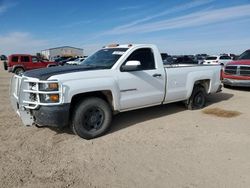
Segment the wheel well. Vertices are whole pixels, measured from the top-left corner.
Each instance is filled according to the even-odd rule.
[[[20,68],[24,70],[24,67],[20,66],[15,66],[13,70],[14,73],[16,70],[16,69]]]
[[[197,84],[198,85],[202,86],[205,90],[205,92],[208,94],[209,89],[210,85],[210,80],[208,79],[204,80],[199,80],[194,83],[194,88]]]
[[[106,101],[110,106],[113,112],[114,108],[113,107],[113,97],[112,92],[108,90],[103,90],[105,91],[101,91],[89,92],[77,94],[72,97],[70,108],[70,111],[72,111],[76,105],[77,104],[82,100],[89,97],[97,97],[102,99]]]
[[[48,64],[47,67],[53,67],[57,65],[54,64]]]

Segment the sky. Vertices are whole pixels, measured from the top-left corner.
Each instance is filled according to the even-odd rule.
[[[178,55],[204,53],[210,54],[229,53],[234,53],[239,54],[250,48],[250,0],[153,0],[86,0],[62,1],[48,0],[39,1],[29,0],[0,0],[0,54],[25,53],[34,54],[44,49],[67,45],[75,47],[83,48],[85,55],[89,55],[105,45],[113,43],[123,44],[136,43],[144,43],[156,44],[159,48],[161,52]]]

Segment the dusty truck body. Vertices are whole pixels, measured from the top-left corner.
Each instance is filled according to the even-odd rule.
[[[12,105],[21,118],[25,125],[30,125],[58,127],[62,127],[70,125],[75,133],[83,138],[89,139],[97,137],[105,133],[109,128],[111,123],[112,115],[121,112],[152,106],[180,101],[184,101],[186,105],[189,109],[197,109],[202,108],[205,104],[206,95],[217,92],[221,89],[220,70],[220,66],[192,65],[170,65],[164,66],[158,49],[155,45],[140,44],[136,45],[113,45],[105,47],[86,59],[82,65],[76,66],[53,67],[45,69],[35,70],[25,72],[23,76],[15,76],[12,78],[11,91]]]

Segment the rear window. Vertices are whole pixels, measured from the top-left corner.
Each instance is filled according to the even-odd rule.
[[[211,57],[207,57],[206,60],[216,60],[218,58],[214,56],[209,56]]]
[[[14,62],[18,62],[18,56],[12,56],[12,60],[10,61]]]
[[[21,56],[21,62],[29,62],[29,56]]]
[[[230,60],[232,58],[228,56],[221,56],[220,59],[223,60]]]

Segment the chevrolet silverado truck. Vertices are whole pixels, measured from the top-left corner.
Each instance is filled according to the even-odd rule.
[[[61,127],[70,126],[75,134],[86,139],[91,139],[102,135],[107,131],[110,126],[113,115],[121,112],[180,101],[184,101],[188,109],[199,109],[205,106],[206,96],[208,94],[219,92],[221,88],[221,83],[220,76],[221,66],[193,65],[168,65],[164,66],[160,53],[155,45],[147,44],[133,44],[128,45],[109,45],[98,51],[84,61],[82,65],[76,66],[62,66],[36,70],[28,71],[21,76],[16,75],[12,78],[10,91],[12,104],[13,107],[22,120],[24,125],[30,126],[35,125],[41,127],[45,126],[61,128]]]
[[[48,67],[55,66],[57,65],[55,62],[43,61],[38,58],[38,57],[26,54],[14,54],[9,56],[7,64],[7,68],[9,72],[12,72],[18,75],[19,75],[28,70],[43,68]]]

